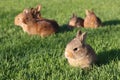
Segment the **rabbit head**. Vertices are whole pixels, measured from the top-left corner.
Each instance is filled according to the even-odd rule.
[[[84,20],[82,19],[83,18],[77,17],[74,13],[72,17],[71,17],[69,22],[68,25],[69,28],[78,27],[83,27]]]
[[[65,51],[65,57],[69,59],[69,58],[72,59],[79,59],[85,56],[86,55],[84,47],[85,43],[86,36],[86,32],[82,33],[81,31],[78,31],[76,37],[71,41],[67,44]]]
[[[41,12],[40,14],[41,6],[42,5],[39,5],[35,8],[31,8],[30,11],[31,9],[31,13],[33,17],[33,18],[37,19],[41,18]]]
[[[71,17],[68,25],[71,26],[76,26],[77,18],[78,17],[74,14],[73,13],[72,17]]]
[[[32,21],[33,19],[32,15],[30,13],[29,9],[24,9],[24,11],[16,16],[14,22],[15,25],[19,26],[23,26],[23,24],[26,24],[28,20],[29,21]]]
[[[94,15],[96,14],[91,10],[87,10],[85,11],[87,16]]]

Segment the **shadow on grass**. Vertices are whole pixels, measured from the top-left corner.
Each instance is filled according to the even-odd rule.
[[[60,26],[58,34],[59,33],[68,32],[68,31],[72,31],[73,29],[68,28],[67,24],[63,24],[65,25]]]
[[[120,60],[120,49],[113,49],[109,51],[104,51],[99,53],[98,56],[98,64],[97,62],[98,66],[107,64],[116,59]]]
[[[111,20],[103,22],[103,26],[114,25],[120,24],[120,20]]]

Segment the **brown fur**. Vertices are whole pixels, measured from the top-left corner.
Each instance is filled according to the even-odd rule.
[[[84,20],[84,27],[87,28],[96,28],[100,26],[101,26],[101,20],[97,17],[93,11],[86,10],[86,18]]]
[[[97,58],[95,52],[91,46],[85,43],[86,33],[85,32],[83,33],[80,31],[79,30],[75,38],[68,43],[65,50],[65,57],[67,58],[70,65],[77,67],[85,68],[88,67],[95,62]]]
[[[57,22],[54,20],[47,19],[42,17],[40,12],[41,8],[41,5],[39,5],[35,8],[32,8],[29,10],[36,22],[39,22],[40,20],[44,21],[42,20],[49,22],[47,23],[51,23],[51,25],[55,26],[56,30],[58,30],[59,26]]]
[[[68,25],[68,27],[72,28],[79,27],[83,27],[84,20],[82,18],[78,17],[74,14],[73,15],[70,19]]]
[[[42,18],[40,11],[41,9],[41,5],[39,5],[35,8],[30,8],[29,10],[35,20],[41,20]]]
[[[51,24],[49,21],[44,20],[40,20],[36,22],[36,21],[33,17],[33,16],[30,11],[26,9],[27,10],[25,10],[21,13],[16,16],[15,19],[15,23],[14,21],[15,25],[21,26],[24,31],[31,35],[41,35],[39,36],[44,37],[52,34],[56,32],[57,30],[56,26]]]

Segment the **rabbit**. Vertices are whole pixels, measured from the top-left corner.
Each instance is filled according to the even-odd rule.
[[[37,22],[35,20],[33,17],[33,16],[29,10],[30,9],[26,9],[21,13],[19,14],[15,17],[14,24],[18,26],[21,26],[24,32],[26,32],[31,35],[40,35],[41,37],[45,37],[55,33],[57,32],[56,28],[57,30],[56,26],[51,24],[51,23],[44,20],[41,20]]]
[[[83,27],[84,19],[81,18],[76,16],[77,15],[73,14],[69,21],[68,26],[69,28],[82,27]]]
[[[54,20],[47,19],[42,17],[40,12],[41,8],[41,5],[39,5],[35,8],[31,8],[30,10],[26,9],[29,11],[30,11],[31,15],[32,15],[36,22],[42,20],[46,21],[50,23],[51,23],[51,25],[55,26],[57,31],[59,26],[58,23]]]
[[[93,11],[87,10],[86,11],[86,16],[84,20],[84,27],[87,28],[96,28],[102,25],[102,23],[100,19],[100,18],[97,17]]]
[[[90,67],[90,65],[96,62],[97,58],[97,56],[95,52],[91,46],[85,43],[85,41],[87,33],[86,32],[82,33],[81,31],[78,31],[76,37],[67,44],[65,50],[65,57],[68,61],[71,66],[75,67],[86,68]]]

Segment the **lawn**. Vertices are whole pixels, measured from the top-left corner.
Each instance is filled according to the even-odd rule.
[[[0,80],[120,80],[120,11],[119,7],[120,3],[120,0],[86,0],[0,0]],[[60,27],[60,31],[57,33],[51,36],[44,38],[39,37],[41,36],[31,36],[26,33],[25,34],[21,28],[22,27],[15,26],[14,23],[14,17],[26,8],[34,7],[39,4],[43,5],[42,6],[42,8],[41,13],[43,17],[51,19],[54,19],[59,23]],[[84,70],[80,68],[75,68],[70,66],[64,56],[64,51],[66,46],[68,42],[74,38],[78,30],[89,33],[87,35],[86,43],[90,44],[94,49],[97,55],[99,60],[98,64],[93,65],[93,67],[89,69]],[[73,30],[68,30],[66,27],[67,22],[68,24],[69,19],[72,15],[72,13],[76,13],[79,17],[85,18],[85,10],[88,9],[93,9],[96,14],[96,15],[100,17],[104,25],[103,27],[99,27],[98,29],[91,29],[77,28]]]

